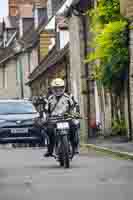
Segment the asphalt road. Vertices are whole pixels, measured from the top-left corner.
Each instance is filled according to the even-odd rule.
[[[119,160],[115,158],[108,157],[96,155],[95,153],[89,153],[88,156],[81,156],[74,159],[72,165],[71,169],[67,170],[60,168],[56,162],[52,159],[44,159],[42,156],[44,150],[35,150],[26,149],[20,150],[4,149],[0,149],[0,200],[65,200],[129,200],[133,200],[133,161],[129,161]]]

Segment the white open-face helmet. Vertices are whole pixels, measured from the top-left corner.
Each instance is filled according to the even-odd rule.
[[[54,95],[58,96],[62,96],[64,94],[65,90],[65,84],[64,80],[60,78],[55,78],[57,79],[52,80],[51,85],[52,91]]]

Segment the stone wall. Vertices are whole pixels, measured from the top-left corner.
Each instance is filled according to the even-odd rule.
[[[1,66],[0,71],[0,98],[15,98],[19,97],[19,85],[17,83],[16,65],[16,61],[15,60],[11,60],[7,62],[4,66],[4,71],[3,73],[3,69]]]
[[[20,67],[20,63],[23,69],[23,84],[24,96],[25,98],[29,98],[30,96],[30,90],[29,86],[26,85],[26,83],[28,79],[28,66],[29,68],[28,54],[26,53],[24,53],[22,54],[16,58],[11,59],[9,60],[0,67],[0,98],[21,98],[21,94],[20,77],[20,71],[19,73]]]
[[[126,14],[127,17],[132,17],[133,15],[133,1],[131,0],[126,0],[127,3]]]
[[[81,137],[82,141],[86,142],[88,137],[88,108],[87,89],[86,81],[84,78],[85,72],[84,57],[85,59],[84,50],[83,31],[82,22],[80,18],[76,16],[72,15],[72,16],[69,20],[70,41],[70,76],[71,90],[76,99],[77,99],[80,106],[80,112],[82,117],[83,117],[81,121]]]
[[[125,16],[129,17],[133,15],[133,1],[131,0],[120,0],[120,6],[121,14]]]

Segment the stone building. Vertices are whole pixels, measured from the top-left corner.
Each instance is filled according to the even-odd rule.
[[[23,98],[23,97],[27,98],[31,96],[30,89],[26,84],[28,80],[29,75],[34,69],[40,61],[40,46],[42,47],[43,40],[40,36],[40,31],[47,20],[46,9],[45,7],[34,7],[33,11],[37,14],[35,15],[32,14],[32,5],[25,6],[21,6],[21,12],[19,13],[19,17],[9,16],[4,20],[3,37],[3,46],[0,53],[0,79],[1,77],[0,86],[0,98]],[[43,9],[43,15],[41,14]]]
[[[47,1],[48,0],[9,0],[9,4],[8,2],[9,6],[9,16],[17,16],[19,13],[19,9],[20,9],[22,5],[27,4],[32,4],[33,6],[33,4],[37,7],[41,7],[46,5]]]
[[[56,17],[55,13],[58,13],[58,9],[63,5],[59,3],[61,2],[59,1],[52,1],[51,5],[51,1],[48,0],[47,10],[48,14],[48,18],[49,18],[44,28],[40,33],[40,60],[39,64],[33,71],[30,75],[29,78],[28,85],[30,86],[32,93],[32,95],[38,95],[42,94],[43,95],[47,94],[48,90],[51,80],[52,79],[56,77],[60,77],[66,80],[66,83],[70,82],[69,79],[69,48],[68,41],[69,43],[68,36],[68,26],[64,31],[64,23],[61,24],[63,24],[62,29],[63,30],[59,31],[59,26],[57,29],[58,23],[56,22],[60,19],[56,19]],[[67,84],[67,91],[70,89],[69,84]]]
[[[53,50],[50,51],[33,71],[30,75],[29,77],[29,81],[27,84],[30,86],[31,90],[32,96],[43,95],[47,95],[47,93],[48,93],[51,80],[57,77],[60,77],[66,81],[66,83],[70,81],[69,78],[69,45],[66,45],[62,50],[58,50],[57,51],[56,46],[51,49]],[[66,88],[67,90],[69,89],[67,88]],[[68,87],[68,84],[67,85]]]

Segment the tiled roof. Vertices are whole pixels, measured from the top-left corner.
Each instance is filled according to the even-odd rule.
[[[44,18],[42,18],[42,20],[37,30],[34,29],[34,24],[33,22],[29,28],[29,30],[25,32],[23,36],[19,41],[24,47],[24,48],[28,48],[31,47],[37,43],[39,39],[39,32],[41,31],[39,31],[42,27],[43,25],[44,27],[45,21],[44,23]],[[12,57],[14,54],[15,56],[15,54],[12,47],[7,47],[9,48],[5,48],[1,51],[0,56],[0,63],[7,59]],[[15,17],[9,17],[9,19],[13,19]]]
[[[30,82],[29,80],[28,84],[35,80],[36,79],[41,75],[49,68],[53,66],[62,60],[65,55],[68,54],[69,54],[69,44],[67,44],[63,49],[59,50],[57,50],[55,46],[49,53],[42,61],[34,70],[30,75],[29,78]]]
[[[12,48],[8,47],[9,48],[0,48],[0,64],[4,62],[4,60],[7,60],[15,55],[15,54]]]
[[[34,29],[34,24],[33,22],[29,28],[29,30],[25,32],[23,36],[19,41],[24,47],[25,48],[31,47],[38,42],[39,38],[39,32],[40,28],[44,25],[44,19],[42,19],[42,21],[37,30]],[[0,63],[4,61],[5,60],[6,60],[16,54],[14,53],[13,48],[9,47],[7,48],[5,48],[1,51],[0,56]],[[14,19],[17,17],[9,17],[7,21],[5,21],[9,23],[7,23],[8,27],[12,27],[10,22],[12,21],[12,22],[14,21],[9,19]]]

